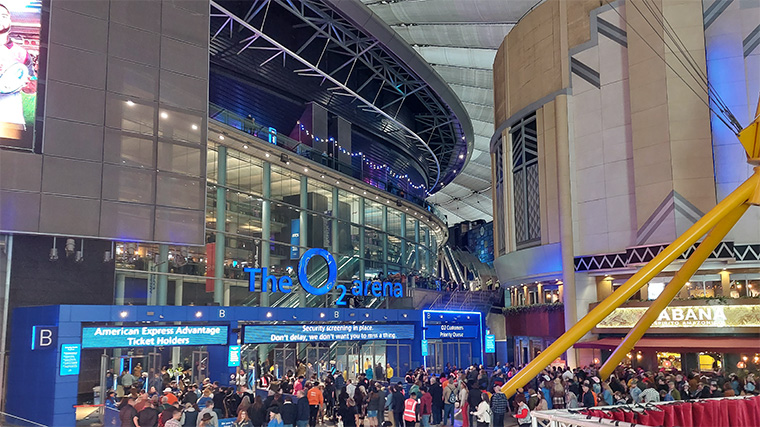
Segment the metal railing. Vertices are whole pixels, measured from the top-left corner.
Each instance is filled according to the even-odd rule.
[[[4,412],[0,411],[0,425],[5,426],[19,426],[24,427],[28,426],[49,427],[45,425],[20,417]]]
[[[299,155],[327,167],[376,187],[398,197],[419,205],[440,219],[445,222],[444,216],[439,209],[427,202],[421,197],[410,192],[409,186],[398,186],[396,180],[389,179],[386,172],[373,171],[366,163],[362,154],[359,168],[350,163],[340,161],[336,153],[330,153],[317,150],[301,141],[296,140],[278,132],[273,128],[257,123],[252,119],[243,117],[220,106],[213,104],[209,104],[209,118]]]

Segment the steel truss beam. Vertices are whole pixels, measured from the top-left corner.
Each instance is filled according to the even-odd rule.
[[[379,42],[356,28],[328,6],[317,0],[301,0],[297,2],[285,0],[267,0],[253,3],[242,19],[212,0],[212,18],[222,18],[226,20],[214,35],[214,39],[229,25],[231,35],[233,25],[238,24],[238,32],[249,31],[254,34],[244,39],[236,53],[240,54],[247,49],[262,49],[262,42],[272,46],[264,48],[276,50],[283,54],[283,60],[289,56],[305,66],[296,72],[302,76],[318,78],[334,87],[331,91],[334,95],[350,97],[359,104],[358,108],[375,114],[388,120],[384,127],[390,132],[402,132],[408,141],[429,155],[430,159],[423,161],[423,167],[427,169],[429,191],[437,190],[441,178],[448,175],[448,169],[457,161],[447,161],[444,167],[440,162],[464,138],[458,120],[449,107],[422,81],[412,72],[383,49],[378,47]],[[290,49],[267,35],[253,24],[259,14],[265,17],[269,9],[275,3],[300,19],[303,23],[295,26],[301,28],[310,28],[315,32],[303,43]],[[396,120],[405,101],[412,96],[416,97],[420,105],[424,106],[425,113],[413,116],[417,127],[425,131],[416,131]],[[329,67],[322,60],[326,52],[343,56],[347,59]],[[324,44],[318,43],[320,55],[316,63],[303,57],[303,52],[315,52],[313,45],[318,40],[325,40]],[[350,81],[358,64],[362,65],[363,73],[369,72],[370,77],[362,77],[360,82]],[[383,106],[374,105],[381,98]],[[274,54],[266,62],[276,58],[279,54]]]

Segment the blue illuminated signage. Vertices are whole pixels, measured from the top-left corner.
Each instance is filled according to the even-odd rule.
[[[127,327],[83,327],[82,332],[82,348],[89,348],[143,347],[148,346],[180,346],[203,345],[226,345],[228,341],[228,326],[180,326],[149,326]]]
[[[327,250],[319,248],[313,248],[306,251],[301,258],[298,265],[298,277],[299,283],[304,290],[313,295],[325,295],[334,288],[342,291],[334,304],[340,306],[346,305],[346,297],[348,293],[355,296],[391,297],[396,298],[404,297],[402,283],[397,282],[367,281],[353,280],[349,288],[342,284],[337,284],[338,267],[334,258]],[[276,277],[268,274],[268,268],[252,268],[248,267],[243,270],[249,273],[249,289],[252,293],[257,291],[256,282],[260,281],[260,292],[278,292],[288,293],[292,292],[293,282],[289,276]],[[310,260],[315,257],[321,257],[327,264],[326,279],[325,283],[318,287],[313,285],[309,280],[307,270]]]
[[[488,333],[485,337],[485,353],[490,353],[488,354],[494,353],[496,352],[495,347],[495,335],[489,334]]]
[[[280,325],[270,326],[250,325],[244,326],[244,343],[308,342],[315,341],[347,341],[396,339],[414,339],[414,325],[397,324],[393,325],[343,324],[309,324],[307,325]]]
[[[80,370],[80,365],[81,345],[77,344],[63,344],[61,347],[60,372],[60,376],[78,375]]]
[[[292,219],[291,222],[291,240],[290,259],[298,259],[300,252],[299,246],[300,242],[300,219]]]
[[[234,345],[229,347],[228,356],[228,367],[236,367],[240,366],[240,359],[241,345]]]
[[[32,337],[31,350],[44,350],[56,348],[57,338],[57,326],[32,326]]]
[[[424,356],[428,356],[428,340],[424,339],[422,340],[421,341],[421,355]]]
[[[469,338],[476,338],[479,334],[479,325],[442,324],[433,324],[431,325],[427,325],[426,338],[431,339],[446,339]]]

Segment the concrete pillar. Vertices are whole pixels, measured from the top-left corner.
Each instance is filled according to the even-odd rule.
[[[523,285],[523,290],[522,288],[523,296],[523,304],[521,305],[530,305],[529,291],[527,285]]]
[[[157,305],[167,305],[168,291],[168,276],[167,274],[169,270],[169,247],[165,244],[159,244],[159,252],[158,273],[164,273],[157,276]]]
[[[570,155],[569,119],[566,95],[560,95],[555,98],[555,115],[557,170],[559,201],[560,246],[562,263],[564,292],[564,300],[568,302],[564,307],[564,317],[566,330],[576,324],[578,319],[576,305],[575,307],[576,296],[574,262],[574,246],[572,207],[572,197]],[[567,352],[567,361],[569,367],[577,367],[577,357],[574,349],[570,348]]]
[[[219,145],[217,159],[217,169],[216,214],[215,253],[214,273],[214,303],[223,304],[223,286],[225,250],[226,210],[226,189],[222,187],[226,185],[227,148]]]
[[[424,245],[426,249],[428,249],[425,253],[426,261],[426,265],[429,270],[431,267],[431,254],[432,250],[431,248],[430,229],[426,227],[424,235]]]
[[[124,273],[120,273],[116,272],[116,280],[115,301],[115,305],[124,305],[125,291],[125,279],[126,277]]]
[[[406,213],[401,212],[400,234],[402,238],[401,243],[401,272],[405,274],[407,271],[407,247],[406,242],[404,239],[406,235]],[[421,266],[414,266],[419,270]]]
[[[730,288],[731,283],[730,276],[730,272],[728,271],[724,270],[720,272],[722,295],[724,297],[729,297],[731,289]]]
[[[263,175],[262,179],[263,183],[262,222],[261,260],[261,268],[271,268],[270,261],[270,242],[271,230],[270,226],[271,214],[271,164],[268,162],[264,162],[263,169]],[[260,292],[260,306],[264,307],[268,307],[270,303],[270,292]]]
[[[415,265],[418,270],[420,267],[419,244],[420,246],[420,225],[419,220],[415,220],[414,223],[414,237],[417,250],[415,252]]]
[[[177,306],[182,306],[183,304],[183,293],[184,283],[183,278],[179,277],[175,279],[175,284],[174,305]]]
[[[231,305],[230,301],[231,295],[231,284],[229,283],[225,283],[224,286],[223,302],[222,303],[223,306],[229,306]]]
[[[301,210],[299,216],[299,246],[304,247],[309,247],[308,237],[309,233],[308,226],[308,177],[304,175],[300,179],[299,206]],[[299,254],[303,254],[304,249],[299,250]]]
[[[382,227],[383,235],[382,239],[383,265],[383,272],[384,278],[388,273],[387,265],[388,259],[388,240],[387,236],[388,226],[388,207],[383,205],[382,212]]]
[[[331,236],[331,243],[332,252],[334,256],[340,252],[339,239],[339,229],[338,225],[339,209],[339,193],[337,187],[333,187],[332,192],[332,217],[331,221],[332,225]]]
[[[365,257],[365,231],[364,227],[365,221],[365,198],[359,198],[359,224],[363,225],[360,229],[359,240],[359,250],[360,262],[359,269],[360,275],[359,279],[362,281],[366,280],[365,275],[366,269],[364,255]]]
[[[543,287],[541,283],[537,284],[537,299],[539,304],[543,304],[545,301],[544,302]]]

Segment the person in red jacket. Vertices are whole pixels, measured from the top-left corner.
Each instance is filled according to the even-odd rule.
[[[420,400],[420,409],[421,421],[422,427],[430,427],[430,420],[432,412],[432,396],[429,392],[427,388],[423,386],[421,389],[422,396]]]
[[[514,416],[517,420],[519,426],[526,425],[530,425],[532,420],[531,419],[530,410],[527,404],[526,404],[524,396],[518,393],[515,397],[515,402],[517,406],[516,412]]]

